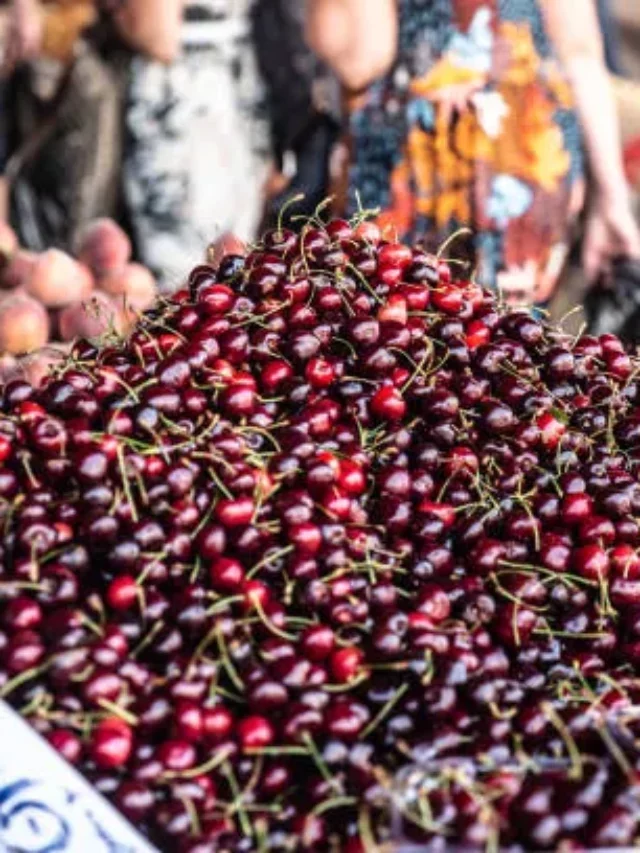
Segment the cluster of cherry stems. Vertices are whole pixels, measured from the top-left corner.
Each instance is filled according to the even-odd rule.
[[[164,852],[382,850],[387,842],[416,841],[426,850],[577,849],[632,846],[640,832],[640,366],[614,338],[574,337],[500,305],[496,297],[454,274],[457,268],[422,251],[384,240],[373,223],[308,223],[299,234],[276,228],[245,256],[227,256],[218,267],[197,267],[184,290],[142,317],[129,339],[98,348],[84,340],[39,391],[17,380],[3,388],[0,422],[0,694]]]

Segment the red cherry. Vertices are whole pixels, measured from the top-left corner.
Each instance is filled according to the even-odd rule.
[[[203,712],[203,732],[206,739],[211,742],[216,743],[223,741],[228,737],[233,727],[233,715],[224,707],[219,705],[212,708],[205,708]]]
[[[108,718],[98,723],[91,734],[90,749],[91,755],[96,765],[102,769],[111,769],[121,767],[126,763],[131,753],[133,740],[131,728],[119,718]]]
[[[3,463],[10,456],[12,449],[12,444],[10,440],[4,435],[0,435],[0,463]]]
[[[208,314],[217,315],[224,315],[233,307],[236,298],[234,293],[228,286],[221,284],[216,284],[203,288],[198,295],[198,305],[203,307]]]
[[[112,435],[105,435],[100,438],[98,444],[99,448],[111,462],[117,458],[120,445],[119,439]]]
[[[214,360],[211,365],[211,370],[219,381],[230,381],[234,379],[236,372],[234,367],[227,360],[218,358]]]
[[[24,422],[28,424],[33,424],[42,418],[46,417],[47,414],[41,405],[31,400],[27,400],[22,402],[18,405],[16,414]]]
[[[427,631],[432,631],[434,628],[434,623],[427,613],[420,611],[414,611],[407,614],[409,631],[419,633]]]
[[[469,447],[460,446],[452,448],[446,463],[446,471],[449,476],[462,472],[475,473],[479,470],[479,460],[476,453]]]
[[[254,413],[256,406],[256,394],[253,388],[246,385],[246,384],[234,382],[220,392],[220,403],[226,414],[232,417],[248,417]]]
[[[404,298],[407,307],[410,312],[424,312],[429,305],[431,298],[431,293],[428,287],[420,284],[415,284],[401,283],[397,289],[397,295]]]
[[[535,612],[512,602],[508,602],[500,612],[500,617],[496,626],[499,636],[507,646],[515,648],[526,646],[536,625],[538,618]]]
[[[590,544],[578,548],[574,550],[572,559],[575,570],[582,576],[590,580],[600,580],[606,578],[609,573],[610,563],[609,558],[605,550],[598,545]]]
[[[353,239],[354,233],[350,224],[346,220],[340,219],[335,219],[326,225],[326,232],[332,240],[336,240],[342,244],[347,243]]]
[[[394,267],[404,269],[411,263],[413,255],[412,251],[408,246],[398,243],[387,243],[381,247],[378,253],[378,262],[380,267]]]
[[[464,288],[464,293],[465,301],[471,305],[475,313],[478,310],[484,305],[485,295],[482,289],[479,285],[468,283]]]
[[[364,221],[357,226],[355,230],[355,236],[360,239],[372,245],[377,245],[381,239],[381,232],[379,226],[370,221]]]
[[[419,611],[425,614],[431,622],[436,623],[442,622],[449,617],[451,610],[451,605],[448,597],[442,588],[434,584],[429,584],[419,590],[417,603]]]
[[[408,317],[407,303],[404,297],[393,293],[388,299],[385,305],[381,306],[378,311],[377,318],[380,322],[392,322],[403,326],[407,325]]]
[[[77,764],[81,757],[83,749],[81,739],[74,732],[64,729],[56,729],[49,734],[47,739],[53,748],[70,764]]]
[[[322,625],[314,625],[306,629],[302,636],[301,643],[301,647],[304,654],[309,660],[316,662],[325,660],[333,651],[335,644],[335,636],[333,631],[330,627]]]
[[[362,664],[364,656],[362,651],[358,647],[350,646],[339,649],[332,654],[330,660],[330,667],[334,678],[341,683],[346,683],[354,679],[358,673]]]
[[[271,595],[270,591],[266,584],[258,580],[251,580],[246,582],[243,589],[243,593],[245,600],[245,609],[251,610],[255,608],[264,610],[269,602]]]
[[[484,575],[494,572],[499,568],[500,562],[504,558],[505,552],[505,547],[503,542],[489,538],[482,538],[475,546],[471,554],[471,559],[470,563],[479,574]]]
[[[406,402],[398,390],[392,386],[383,386],[373,396],[371,402],[371,409],[374,414],[384,420],[393,421],[401,420],[405,415],[407,408]]]
[[[637,607],[640,603],[640,578],[630,579],[623,577],[616,577],[611,581],[609,589],[613,604],[617,606],[624,606]]]
[[[570,525],[578,524],[590,516],[593,511],[593,501],[591,497],[585,493],[567,494],[563,500],[561,510],[561,515],[564,522]]]
[[[444,313],[450,315],[455,315],[460,313],[464,304],[464,295],[462,290],[455,286],[440,286],[432,292],[432,302],[434,306]]]
[[[303,522],[289,527],[288,538],[289,542],[295,547],[296,551],[305,556],[313,556],[320,550],[322,543],[322,537],[321,532],[318,526],[310,522]]]
[[[243,566],[236,560],[232,558],[222,557],[214,562],[210,569],[210,576],[213,587],[217,590],[229,592],[239,592],[245,580],[245,574]]]
[[[341,469],[341,462],[335,454],[328,451],[322,451],[316,455],[317,460],[330,467],[335,478],[339,476]]]
[[[326,513],[333,519],[344,521],[348,520],[351,514],[352,504],[352,500],[349,496],[344,494],[338,487],[333,486],[326,493],[323,500],[323,506]]]
[[[394,386],[399,389],[402,390],[409,381],[411,377],[411,373],[408,369],[400,367],[395,367],[391,375],[391,381]]]
[[[261,379],[262,386],[267,393],[274,393],[285,383],[291,379],[293,375],[293,369],[287,362],[280,360],[275,360],[267,363],[262,370]]]
[[[624,346],[619,338],[612,334],[607,333],[600,336],[599,341],[603,354],[606,356],[624,352]]]
[[[340,461],[338,484],[343,491],[350,495],[358,496],[366,491],[367,483],[366,475],[360,466],[348,459],[345,459]]]
[[[401,281],[403,273],[402,267],[391,265],[379,266],[377,276],[380,282],[390,288],[394,288]]]
[[[248,525],[252,520],[255,510],[255,505],[253,499],[249,497],[240,497],[231,499],[221,499],[216,506],[215,511],[215,515],[218,521],[227,528],[239,527]]]
[[[196,742],[200,740],[203,734],[203,715],[201,707],[197,702],[191,700],[183,699],[176,704],[174,715],[174,724],[175,732],[177,737],[191,742]]]
[[[35,629],[42,622],[42,610],[38,602],[31,599],[25,596],[20,596],[8,602],[5,606],[5,610],[3,616],[3,624],[12,632]]]
[[[159,335],[157,341],[161,351],[164,355],[168,355],[171,352],[179,347],[182,343],[181,337],[176,334],[167,332]]]
[[[236,728],[241,747],[245,750],[254,749],[259,749],[268,746],[273,742],[275,735],[272,725],[265,717],[254,715],[245,718],[239,721]]]
[[[188,741],[180,739],[166,740],[157,748],[156,753],[157,758],[167,770],[177,772],[188,770],[195,766],[197,759],[197,755],[195,747]]]
[[[234,375],[234,384],[248,388],[254,391],[257,391],[257,384],[256,380],[251,373],[237,369]]]
[[[620,353],[613,353],[606,356],[606,371],[621,381],[624,381],[630,377],[634,370],[634,367],[631,359],[627,353],[622,352]]]
[[[440,282],[445,283],[450,282],[452,277],[451,273],[451,269],[448,263],[444,261],[439,261],[437,268],[438,275]]]
[[[640,556],[632,546],[628,545],[620,545],[613,548],[610,554],[611,567],[614,574],[619,577],[632,580],[640,580]]]
[[[553,533],[547,533],[543,535],[540,550],[540,559],[543,566],[554,571],[563,572],[568,569],[571,557],[571,548],[564,539]]]
[[[465,338],[468,349],[472,351],[488,343],[491,338],[491,331],[481,320],[473,320],[468,324]]]
[[[127,610],[135,606],[139,599],[139,588],[135,578],[127,575],[122,575],[114,579],[109,585],[107,589],[106,596],[107,603],[115,610]]]
[[[540,431],[541,444],[548,449],[554,450],[558,445],[562,437],[566,431],[566,425],[549,412],[545,412],[540,415],[535,422]]]
[[[429,515],[433,515],[441,521],[446,528],[450,528],[454,525],[456,518],[456,508],[448,504],[435,502],[428,500],[423,500],[419,506],[419,512]]]
[[[613,523],[610,519],[603,516],[590,516],[583,520],[580,525],[578,532],[578,537],[581,542],[586,543],[595,543],[607,545],[612,545],[615,539],[616,533]]]
[[[295,833],[298,840],[300,850],[312,850],[327,849],[327,826],[324,818],[313,814],[301,814],[296,817],[292,824],[292,828]]]
[[[324,359],[320,358],[313,358],[307,364],[305,370],[305,376],[308,382],[315,388],[323,389],[328,387],[335,381],[335,370],[332,364]]]
[[[56,540],[57,544],[63,544],[71,541],[74,537],[74,531],[72,527],[65,522],[58,521],[53,524],[56,532]]]

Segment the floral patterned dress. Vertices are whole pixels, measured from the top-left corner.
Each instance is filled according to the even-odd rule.
[[[398,55],[394,69],[350,104],[347,206],[352,213],[360,207],[380,209],[380,224],[392,227],[403,239],[422,240],[431,250],[464,225],[472,228],[477,276],[486,285],[550,293],[565,261],[571,224],[583,202],[583,165],[581,139],[570,88],[552,52],[536,0],[398,0],[400,28]]]

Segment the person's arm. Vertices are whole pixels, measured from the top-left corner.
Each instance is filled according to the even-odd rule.
[[[183,0],[124,0],[112,14],[119,33],[129,46],[148,57],[170,65],[177,57],[180,45],[180,36],[183,8]]]
[[[42,13],[38,0],[12,0],[9,10],[5,48],[3,63],[5,72],[9,72],[19,63],[32,59],[39,54],[42,45],[43,29]]]
[[[349,91],[360,91],[390,69],[396,57],[398,30],[398,14],[396,0],[307,0],[306,34],[309,45],[332,70]]]
[[[88,25],[94,22],[96,14],[94,0],[59,0],[54,4],[44,5],[37,0],[12,0],[10,12],[9,35],[7,39],[7,54],[5,58],[5,66],[8,70],[20,62],[40,57],[44,57],[64,62],[71,60],[74,46],[79,36]]]
[[[611,86],[605,64],[603,44],[594,0],[542,0],[549,33],[572,84],[585,141],[594,187],[594,194],[587,221],[584,243],[583,262],[588,277],[593,280],[615,256],[640,256],[640,236],[631,209],[630,194],[624,173],[619,123]]]
[[[71,58],[77,39],[87,27],[95,21],[96,17],[95,4],[93,0],[59,0],[54,4],[49,4],[42,7],[43,23],[41,55],[65,62]]]

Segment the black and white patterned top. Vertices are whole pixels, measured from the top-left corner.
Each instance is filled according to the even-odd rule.
[[[271,153],[261,85],[255,62],[249,22],[251,0],[193,0],[186,4],[182,34],[182,50],[179,60],[169,67],[139,56],[133,59],[126,112],[125,195],[140,258],[156,272],[164,289],[177,288],[190,268],[202,260],[206,245],[227,229],[245,240],[253,237],[262,212],[263,189]]]

